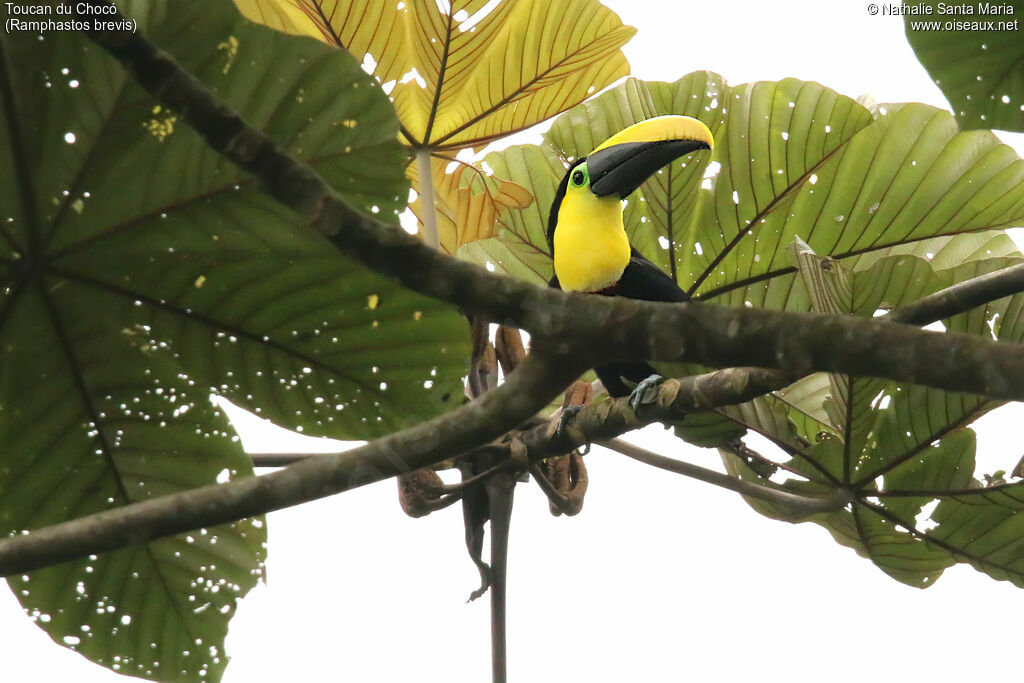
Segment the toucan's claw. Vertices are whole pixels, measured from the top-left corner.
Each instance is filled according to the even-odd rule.
[[[658,374],[652,374],[637,384],[631,393],[628,401],[631,408],[636,412],[641,406],[655,403],[657,399],[658,391],[665,378]]]
[[[570,421],[586,406],[582,405],[572,405],[563,407],[559,417],[554,436],[556,439],[561,438]]]

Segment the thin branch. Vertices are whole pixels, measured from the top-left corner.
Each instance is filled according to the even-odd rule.
[[[248,454],[255,468],[275,468],[288,466],[302,460],[319,457],[322,455],[334,455],[336,456],[348,451],[336,451],[338,452],[320,453],[304,453],[288,452],[266,453],[250,453]]]
[[[833,496],[825,498],[816,498],[794,494],[786,491],[756,484],[689,463],[657,454],[620,439],[614,439],[600,444],[638,461],[668,471],[686,476],[754,498],[785,507],[796,519],[817,513],[841,510],[853,500],[853,495],[845,491],[839,491]]]
[[[893,310],[886,316],[879,316],[897,322],[921,326],[951,317],[992,301],[1024,291],[1024,263],[963,281],[924,297],[906,306]]]
[[[486,443],[532,416],[582,371],[580,367],[560,359],[553,363],[551,356],[534,353],[496,390],[445,415],[346,452],[307,459],[270,474],[210,485],[86,516],[0,541],[0,576],[7,576],[200,528],[225,523],[314,500],[427,466]]]
[[[557,430],[558,420],[538,421],[520,433],[519,437],[525,446],[529,460],[533,461],[568,452],[590,443],[601,443],[652,423],[680,420],[689,413],[745,402],[773,390],[776,374],[754,368],[729,368],[709,373],[665,381],[659,386],[654,400],[634,411],[629,404],[628,398],[610,399],[585,406]]]
[[[960,314],[995,300],[1024,291],[1024,263],[957,283],[876,318],[880,320],[922,326]],[[736,390],[736,400],[722,403],[717,391],[705,397],[717,406],[738,404],[757,396],[784,388],[800,378],[773,370],[757,368],[727,368],[702,377],[699,394],[710,393],[707,388],[712,382],[725,391]],[[698,408],[699,398],[694,397],[694,407]]]

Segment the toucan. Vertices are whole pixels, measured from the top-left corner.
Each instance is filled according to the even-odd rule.
[[[622,201],[661,168],[679,157],[696,151],[714,149],[713,136],[705,124],[694,118],[673,115],[656,117],[632,125],[609,138],[586,156],[573,162],[560,182],[549,213],[547,239],[552,249],[555,275],[548,284],[558,289],[652,301],[683,302],[690,298],[675,281],[631,246],[624,228]],[[611,397],[629,396],[640,384],[657,377],[656,370],[647,363],[619,362],[593,368]]]

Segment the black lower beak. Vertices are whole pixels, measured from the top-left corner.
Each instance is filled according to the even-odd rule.
[[[598,197],[614,195],[624,198],[633,192],[646,180],[661,168],[680,156],[699,150],[711,148],[707,142],[700,140],[680,140],[673,139],[647,142],[630,142],[615,144],[597,151],[587,157],[587,166],[589,173],[591,191]]]

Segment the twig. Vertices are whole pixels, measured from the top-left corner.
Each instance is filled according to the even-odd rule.
[[[271,468],[284,467],[306,459],[315,458],[322,456],[339,455],[345,451],[322,453],[304,453],[288,452],[266,453],[250,453],[248,454],[255,468]]]
[[[945,319],[992,301],[1024,291],[1024,263],[963,281],[924,297],[906,306],[891,311],[888,315],[879,317],[902,323],[923,326],[939,320]]]
[[[733,491],[749,497],[773,503],[788,508],[796,518],[818,513],[839,510],[843,508],[853,500],[853,494],[842,490],[827,498],[814,498],[756,484],[689,463],[664,456],[644,449],[621,439],[613,439],[600,444],[640,462]]]

